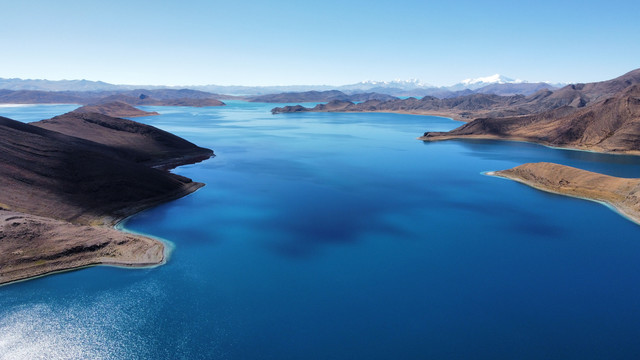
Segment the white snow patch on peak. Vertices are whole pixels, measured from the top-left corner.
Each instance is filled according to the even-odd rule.
[[[495,84],[518,83],[522,83],[525,81],[518,79],[513,79],[499,74],[495,74],[490,76],[485,77],[481,77],[473,79],[471,78],[461,81],[461,84],[465,85],[486,84]]]
[[[396,79],[392,81],[381,81],[369,80],[358,83],[360,85],[384,86],[390,86],[411,87],[432,87],[432,85],[425,83],[418,79],[412,79],[406,80],[400,79]]]

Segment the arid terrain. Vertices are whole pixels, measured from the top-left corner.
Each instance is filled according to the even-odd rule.
[[[8,282],[60,270],[95,264],[146,265],[162,263],[164,254],[162,242],[142,236],[121,233],[111,227],[120,220],[151,206],[187,195],[204,185],[164,170],[183,164],[198,162],[213,156],[213,152],[159,129],[132,121],[92,112],[85,108],[44,121],[28,124],[0,117],[0,185],[4,190],[0,194],[0,283]],[[101,108],[112,112],[121,110],[123,105],[117,103]]]
[[[514,180],[544,191],[576,197],[584,198],[607,203],[619,211],[623,215],[640,224],[640,179],[628,179],[609,176],[552,163],[527,163],[511,169],[487,173],[490,175],[502,177]]]

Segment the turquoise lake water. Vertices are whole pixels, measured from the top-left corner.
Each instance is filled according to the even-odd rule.
[[[454,141],[424,143],[414,139],[425,131],[444,131],[462,124],[445,118],[391,114],[355,114],[317,113],[270,115],[271,104],[232,102],[222,108],[144,107],[163,115],[135,119],[177,134],[216,152],[216,158],[173,170],[208,185],[193,194],[136,215],[123,224],[127,229],[168,239],[176,245],[166,266],[137,270],[99,266],[0,287],[0,359],[572,359],[639,359],[640,355],[640,227],[599,203],[545,193],[511,181],[482,175],[484,171],[507,169],[526,162],[550,161],[617,176],[640,177],[640,158],[555,149],[524,143],[488,141]],[[24,121],[46,118],[75,108],[72,104],[0,108],[0,115]]]

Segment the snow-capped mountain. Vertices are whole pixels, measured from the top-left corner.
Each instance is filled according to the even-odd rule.
[[[450,87],[447,89],[453,90],[457,90],[468,89],[473,90],[481,88],[488,85],[499,84],[516,84],[525,83],[527,82],[519,79],[513,79],[499,74],[495,74],[490,76],[485,77],[473,78],[466,79],[461,81],[461,82]]]
[[[497,83],[501,84],[508,83],[520,83],[524,81],[517,79],[515,80],[499,74],[489,76],[472,79],[466,79],[460,82],[466,85],[472,85],[480,83],[490,84]]]
[[[356,90],[361,90],[366,91],[374,89],[396,89],[409,90],[418,89],[433,88],[434,86],[423,82],[418,79],[414,79],[404,80],[397,79],[392,81],[376,81],[370,80],[359,82],[359,83],[341,86],[338,88],[345,91]]]
[[[405,80],[397,79],[392,81],[364,81],[358,84],[363,85],[368,85],[374,87],[388,87],[411,88],[429,88],[434,86],[427,83],[424,83],[418,79],[413,79]]]
[[[186,88],[222,94],[239,95],[256,95],[275,94],[285,92],[297,92],[339,90],[349,94],[374,92],[396,96],[405,96],[422,97],[428,95],[442,98],[459,96],[477,92],[504,95],[522,94],[529,95],[543,88],[561,87],[565,84],[533,83],[496,74],[491,76],[466,79],[452,86],[434,86],[416,79],[384,81],[374,81],[370,80],[352,84],[339,86],[321,85],[256,86],[224,86],[216,85],[182,86],[178,87],[166,86],[116,85],[97,81],[77,80],[62,80],[58,81],[19,79],[8,79],[0,78],[0,89],[17,90],[68,91],[110,91],[129,90],[143,88],[149,89],[172,88]]]
[[[379,89],[395,89],[406,90],[435,89],[457,91],[466,89],[475,90],[488,85],[501,84],[519,84],[528,82],[518,79],[514,79],[498,74],[490,76],[466,79],[454,85],[437,87],[433,85],[423,82],[417,79],[402,80],[398,79],[391,81],[374,81],[370,80],[348,85],[340,86],[338,89],[347,91],[355,89],[365,91]]]

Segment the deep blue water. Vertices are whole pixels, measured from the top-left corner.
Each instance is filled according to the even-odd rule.
[[[218,157],[174,171],[208,185],[189,196],[138,214],[126,222],[126,228],[171,240],[176,246],[167,265],[141,271],[100,266],[0,287],[0,359],[28,358],[179,359],[625,359],[640,358],[640,227],[598,203],[544,193],[507,180],[485,176],[480,172],[504,169],[531,161],[551,161],[618,176],[640,177],[640,158],[553,149],[526,143],[486,141],[451,141],[425,144],[414,139],[425,131],[449,130],[461,124],[444,118],[390,114],[343,114],[331,113],[271,115],[268,110],[275,105],[234,102],[219,108],[149,107],[163,115],[137,119],[180,135],[200,145],[214,149]],[[0,108],[0,115],[31,121],[65,112],[68,108],[54,107]]]

